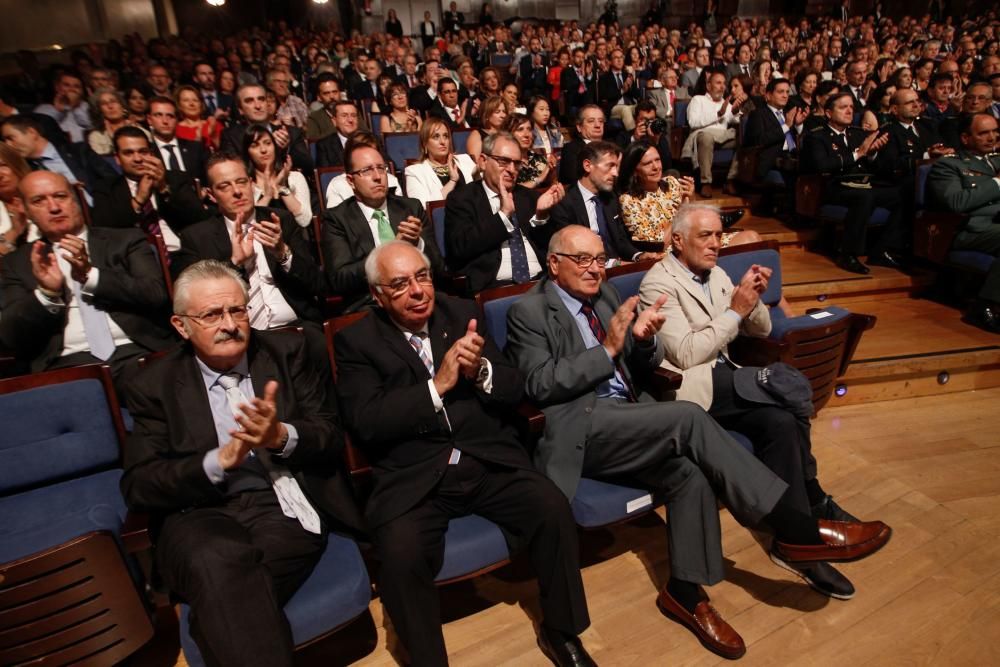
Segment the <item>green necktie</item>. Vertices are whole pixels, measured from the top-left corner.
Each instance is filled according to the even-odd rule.
[[[391,227],[387,218],[384,212],[380,210],[374,210],[373,215],[378,224],[378,234],[380,245],[391,241],[395,239],[395,233]]]

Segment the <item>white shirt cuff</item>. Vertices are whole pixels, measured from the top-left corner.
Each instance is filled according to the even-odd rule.
[[[487,369],[487,375],[481,383],[477,383],[478,387],[487,394],[491,394],[492,390],[492,365],[490,361],[484,357]]]
[[[443,401],[436,389],[433,379],[428,380],[428,385],[433,405],[436,412],[440,412],[444,407]]]
[[[40,289],[36,288],[34,292],[41,305],[47,309],[51,313],[55,314],[65,307],[65,301],[60,297],[56,299],[52,299],[42,293]]]
[[[293,254],[290,249],[287,259],[281,263],[281,267],[286,273],[290,270],[293,260]]]
[[[288,434],[288,439],[283,449],[279,452],[271,452],[272,456],[277,456],[283,458],[287,458],[291,456],[298,444],[299,438],[296,427],[288,423],[282,422],[284,425]]]
[[[217,485],[223,483],[226,478],[226,473],[219,461],[218,456],[220,449],[218,447],[207,451],[203,459],[203,469],[207,477],[212,483]]]
[[[98,267],[91,266],[87,279],[81,287],[81,292],[92,297],[95,293],[98,285],[100,273]]]
[[[736,311],[729,307],[724,313],[725,315],[730,316],[736,319],[737,323],[742,322],[742,318]]]

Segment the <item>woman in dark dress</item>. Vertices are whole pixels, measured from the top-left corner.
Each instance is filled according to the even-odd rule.
[[[403,29],[400,21],[399,20],[395,9],[390,8],[387,13],[387,17],[385,23],[385,32],[389,35],[398,39],[401,39],[403,35]]]

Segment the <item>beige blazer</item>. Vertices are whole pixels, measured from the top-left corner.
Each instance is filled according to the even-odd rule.
[[[695,402],[706,410],[710,408],[713,394],[712,371],[720,351],[728,355],[728,345],[739,333],[760,337],[767,336],[772,328],[767,306],[760,301],[750,314],[740,322],[726,313],[734,290],[734,285],[724,270],[718,267],[712,269],[709,279],[711,300],[705,295],[702,285],[695,283],[671,252],[648,271],[640,286],[640,297],[643,308],[651,306],[661,294],[667,293],[668,297],[663,309],[667,319],[657,335],[665,350],[665,356],[661,366],[683,374],[683,382],[676,395],[677,399]]]

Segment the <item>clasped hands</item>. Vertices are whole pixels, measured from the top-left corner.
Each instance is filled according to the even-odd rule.
[[[630,326],[633,338],[640,341],[649,341],[659,331],[665,321],[666,317],[661,311],[669,296],[665,292],[649,307],[636,314],[636,310],[639,302],[639,296],[633,296],[625,300],[614,314],[606,329],[603,346],[611,358],[617,357],[623,350]]]
[[[484,343],[484,338],[476,332],[477,320],[472,318],[468,323],[466,332],[461,338],[454,342],[445,354],[435,374],[433,381],[438,395],[442,396],[456,385],[460,377],[464,377],[469,380],[475,379],[479,371]]]
[[[284,424],[278,421],[275,398],[279,386],[277,381],[271,380],[265,385],[263,398],[252,398],[250,402],[239,406],[240,413],[235,418],[241,429],[229,431],[230,440],[218,450],[218,462],[224,470],[231,470],[241,465],[253,449],[261,447],[274,449],[287,438],[287,430]]]
[[[769,280],[773,272],[769,267],[754,264],[747,271],[734,291],[731,299],[730,308],[742,317],[746,317],[756,306],[760,297],[767,289]]]
[[[281,224],[277,214],[272,213],[269,219],[262,220],[252,223],[249,230],[244,233],[244,227],[248,218],[255,214],[252,208],[237,216],[231,238],[231,261],[234,265],[241,266],[255,255],[253,244],[254,239],[259,240],[264,249],[280,260],[286,256],[288,248],[282,237]]]

